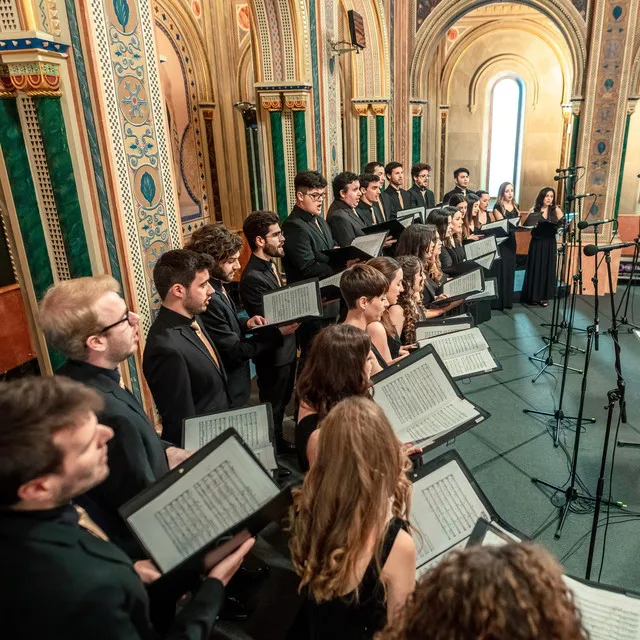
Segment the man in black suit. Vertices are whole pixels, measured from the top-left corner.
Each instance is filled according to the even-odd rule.
[[[232,282],[240,267],[239,257],[243,242],[241,238],[221,225],[209,224],[200,228],[192,235],[187,248],[199,253],[207,254],[214,262],[209,272],[213,293],[206,310],[200,318],[222,359],[227,376],[227,383],[233,407],[237,408],[249,405],[251,390],[250,360],[263,353],[268,357],[273,357],[273,350],[283,344],[283,336],[295,332],[297,326],[277,327],[266,327],[266,321],[261,314],[254,314],[248,319],[239,317],[234,303],[224,285]],[[250,338],[244,335],[257,327],[261,327]]]
[[[392,205],[389,196],[384,192],[385,188],[385,169],[383,164],[377,161],[373,161],[364,166],[363,174],[372,174],[379,178],[379,192],[380,194],[378,203],[383,219],[383,221],[391,218]]]
[[[143,357],[143,371],[162,419],[164,439],[174,444],[182,443],[183,419],[197,415],[227,410],[232,406],[222,359],[198,316],[206,310],[214,290],[210,282],[210,272],[216,268],[213,261],[208,255],[182,249],[165,252],[157,262],[153,272],[154,284],[163,303],[149,331]]]
[[[356,209],[361,218],[366,222],[366,226],[370,226],[382,223],[385,219],[379,204],[381,193],[380,191],[381,185],[380,179],[374,174],[365,174],[359,177],[361,197]]]
[[[362,229],[368,226],[356,208],[360,199],[360,184],[357,174],[350,172],[343,172],[336,175],[332,182],[334,200],[327,213],[327,221],[334,237],[339,246],[344,247],[350,246],[352,242],[356,237],[364,235]]]
[[[430,165],[425,163],[417,163],[412,166],[411,173],[413,181],[413,186],[408,190],[411,197],[411,207],[422,207],[430,209],[435,207],[435,197],[433,192],[428,187],[430,175],[432,169]]]
[[[97,392],[75,381],[56,376],[21,379],[0,383],[0,506],[0,581],[2,597],[0,608],[3,636],[14,639],[25,638],[79,640],[96,640],[157,638],[149,617],[149,599],[143,582],[152,583],[161,576],[149,560],[135,564],[90,521],[76,511],[70,500],[105,481],[109,472],[107,443],[112,435],[111,429],[99,423],[96,414],[102,411],[102,400]],[[193,598],[179,613],[164,638],[198,640],[208,639],[224,597],[224,587],[238,568],[253,543],[252,539],[214,567],[204,567],[207,576],[199,585]]]
[[[60,351],[69,360],[56,372],[94,388],[103,399],[104,406],[98,416],[101,423],[111,428],[115,434],[108,444],[110,474],[106,480],[91,490],[81,503],[110,537],[132,557],[142,557],[139,547],[117,511],[122,505],[186,458],[187,452],[161,440],[140,403],[122,384],[118,366],[134,353],[140,338],[139,316],[131,311],[119,294],[119,285],[112,276],[103,275],[62,281],[48,290],[40,305],[40,323],[49,344]]]
[[[385,174],[389,184],[384,192],[389,199],[391,210],[388,215],[388,218],[396,218],[399,210],[411,208],[411,198],[408,192],[402,188],[404,183],[403,165],[396,161],[391,161],[385,167]]]
[[[284,258],[284,237],[280,228],[278,215],[269,211],[257,211],[250,214],[243,223],[243,233],[252,251],[252,255],[243,271],[240,282],[240,295],[244,306],[248,314],[262,315],[264,311],[263,295],[282,286],[283,282],[274,258]],[[256,355],[253,359],[256,369],[260,402],[270,402],[272,407],[277,449],[279,453],[295,453],[295,446],[284,440],[282,426],[285,410],[292,396],[296,372],[297,352],[296,335],[287,331],[282,345],[275,350]]]
[[[444,195],[442,200],[444,204],[447,204],[449,200],[454,194],[458,194],[462,195],[466,198],[470,175],[468,168],[460,167],[453,172],[455,187]]]

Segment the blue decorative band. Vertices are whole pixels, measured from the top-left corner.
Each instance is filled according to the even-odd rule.
[[[0,40],[0,52],[9,51],[17,51],[37,49],[41,49],[59,53],[66,53],[68,50],[70,45],[60,43],[49,40],[45,40],[38,38],[21,38],[15,39]]]

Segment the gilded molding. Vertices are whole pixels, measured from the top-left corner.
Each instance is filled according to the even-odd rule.
[[[284,103],[286,108],[295,111],[306,111],[309,96],[305,93],[284,93]]]
[[[361,117],[367,117],[369,110],[369,103],[364,103],[352,101],[354,109],[357,115]]]
[[[372,103],[371,107],[373,111],[376,116],[384,116],[386,112],[387,106],[385,103]]]
[[[412,107],[412,115],[413,117],[417,117],[422,116],[423,110],[423,106],[421,105],[413,104]]]
[[[3,88],[5,92],[9,90],[8,82],[14,90],[33,96],[61,96],[60,84],[59,65],[48,60],[41,59],[40,55],[36,53],[37,59],[28,61],[12,61],[10,57],[5,54],[1,72]]]
[[[260,93],[260,98],[262,107],[266,110],[270,112],[277,111],[282,111],[283,105],[282,101],[282,97],[280,93],[265,93]]]

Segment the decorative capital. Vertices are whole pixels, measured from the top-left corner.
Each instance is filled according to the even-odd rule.
[[[571,102],[571,108],[573,116],[580,116],[582,107],[583,99],[579,98],[579,99],[574,98]]]
[[[628,100],[627,107],[627,115],[633,115],[635,112],[638,101],[640,98],[632,98]]]
[[[16,94],[10,78],[9,72],[8,68],[6,64],[0,63],[0,98],[15,98]]]
[[[387,105],[384,103],[373,103],[372,105],[372,109],[375,115],[378,116],[384,116],[386,112]]]
[[[307,107],[308,94],[304,93],[296,92],[298,93],[285,93],[284,95],[285,107],[293,111],[305,111]]]
[[[358,116],[363,117],[367,117],[369,110],[369,103],[357,102],[353,102],[353,106]]]
[[[262,93],[260,97],[261,97],[261,104],[264,109],[270,112],[278,111],[282,111],[282,98],[280,93]]]
[[[414,117],[418,117],[422,116],[423,110],[423,105],[413,104],[412,107],[412,116]]]
[[[61,96],[60,85],[59,64],[47,60],[37,59],[29,61],[15,60],[5,55],[3,67],[6,71],[0,71],[3,87],[7,89],[7,80],[14,91],[18,91],[31,96]]]

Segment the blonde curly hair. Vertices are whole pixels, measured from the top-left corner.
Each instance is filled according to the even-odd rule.
[[[376,640],[582,640],[589,637],[584,629],[571,592],[564,582],[562,569],[552,556],[540,546],[532,543],[522,543],[500,546],[477,546],[452,552],[422,578],[400,618],[378,635]]]

